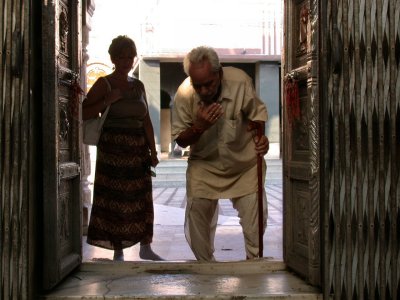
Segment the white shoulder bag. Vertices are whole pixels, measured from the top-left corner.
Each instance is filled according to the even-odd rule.
[[[83,121],[83,143],[87,145],[97,145],[102,131],[103,125],[109,111],[110,107],[110,104],[106,109],[101,115],[94,118]],[[105,77],[101,77],[106,81],[109,91],[111,91],[111,86],[107,78]]]

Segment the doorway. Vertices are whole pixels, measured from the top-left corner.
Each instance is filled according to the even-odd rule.
[[[154,249],[158,250],[158,243],[161,250],[160,255],[167,259],[176,260],[192,260],[194,257],[184,238],[183,227],[183,219],[185,204],[185,189],[184,176],[186,161],[185,157],[175,158],[165,151],[161,153],[161,162],[157,171],[158,175],[153,182],[153,195],[155,206]],[[264,256],[279,260],[283,260],[282,247],[282,162],[280,158],[279,134],[280,130],[280,94],[277,94],[274,100],[277,113],[273,117],[274,127],[274,134],[278,136],[275,143],[271,143],[271,153],[266,157],[268,166],[266,187],[269,204],[269,213],[267,230],[264,236]],[[219,225],[215,242],[216,252],[216,258],[222,260],[236,260],[245,258],[243,238],[236,214],[229,200],[220,199],[220,212]],[[110,8],[106,7],[106,1],[97,1],[92,21],[92,28],[88,50],[91,65],[96,61],[108,62],[107,47],[113,37],[106,38],[98,32],[104,33],[104,22],[96,22],[110,16]],[[126,27],[113,26],[113,35],[126,34],[133,38],[137,44],[139,54],[151,45],[150,39],[154,40],[154,31],[158,30],[151,24],[158,23],[150,18],[152,14],[148,13],[149,17],[132,32],[127,32]],[[234,49],[226,49],[226,53],[234,51],[231,56],[241,63],[236,63],[239,67],[246,68],[252,64],[252,76],[262,89],[266,84],[261,84],[254,71],[258,67],[254,62],[248,63],[243,63],[243,59],[256,54],[256,50],[251,47],[240,48],[237,54]],[[112,251],[99,249],[95,249],[87,245],[84,235],[83,240],[83,261],[99,260],[112,258]],[[174,68],[181,68],[181,63],[168,61],[160,62],[160,82],[172,98],[175,88],[167,83],[163,85],[163,76],[170,77],[171,63],[175,63]],[[263,52],[270,53],[270,57],[280,57],[280,48],[275,42],[280,39],[275,36],[267,51],[264,46]],[[138,247],[135,246],[126,250],[125,260],[138,260]],[[93,179],[95,155],[95,148],[90,147],[91,173],[89,177],[89,186],[93,187]],[[256,26],[248,20],[244,20],[242,25],[238,25],[242,31],[252,29]],[[140,8],[146,10],[169,9],[153,3]],[[261,23],[258,23],[259,29],[270,35],[270,29]],[[168,177],[179,177],[178,183],[169,181]],[[102,36],[101,44],[91,42],[97,39]],[[179,60],[182,55],[178,52],[173,60]],[[160,140],[165,140],[162,129],[160,131]],[[245,9],[254,9],[253,4],[243,4],[249,7]],[[161,120],[158,124],[156,119],[154,124],[163,127]],[[120,5],[129,5],[125,1],[121,1]],[[277,91],[280,87],[279,82],[280,78],[276,78],[278,84]],[[98,51],[100,44],[104,50]],[[234,64],[234,60],[226,63]],[[173,170],[178,173],[169,172],[168,170]],[[263,5],[268,5],[267,0]],[[148,37],[143,39],[143,34]],[[174,220],[170,222],[172,215]]]
[[[242,50],[243,53],[242,54],[246,54],[247,53],[247,49]],[[146,31],[147,29],[150,29],[151,32],[151,27],[146,27]],[[80,237],[79,236],[75,236],[75,237],[78,237],[80,239]],[[159,90],[158,90],[158,93],[159,93]],[[271,4],[271,3],[268,3]],[[246,51],[243,51],[246,50]],[[62,217],[62,214],[61,217]],[[56,271],[58,271],[56,270]],[[158,1],[157,1],[158,2]],[[84,73],[83,73],[84,74]],[[153,95],[154,96],[154,95]],[[279,100],[278,100],[279,101]],[[81,245],[80,245],[81,246]],[[81,248],[81,247],[80,248]]]

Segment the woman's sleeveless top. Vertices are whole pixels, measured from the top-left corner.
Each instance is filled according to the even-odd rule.
[[[105,122],[104,127],[114,127],[133,128],[137,128],[142,127],[144,117],[148,114],[148,109],[146,101],[144,97],[144,91],[140,90],[139,91],[136,85],[135,90],[131,90],[123,92],[123,98],[111,104],[110,109]],[[138,79],[131,78],[132,81]]]

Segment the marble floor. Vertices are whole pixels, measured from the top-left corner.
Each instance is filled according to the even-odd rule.
[[[157,177],[153,178],[153,197],[155,213],[153,242],[152,247],[155,252],[168,261],[190,261],[195,259],[185,239],[183,230],[186,199],[185,176],[187,162],[185,158],[179,159],[170,159],[164,152],[160,159],[160,163],[157,167]],[[263,256],[278,261],[283,260],[282,249],[282,162],[277,156],[267,159],[267,181],[265,187],[268,204],[268,212],[267,227],[264,237],[264,247]],[[219,214],[217,231],[215,239],[215,256],[218,261],[233,261],[245,259],[243,235],[236,211],[228,199],[220,199],[219,204]],[[111,260],[114,252],[91,246],[86,243],[86,237],[83,235],[83,262]],[[124,250],[125,261],[141,261],[138,255],[139,245]],[[92,168],[93,172],[95,168],[95,148],[91,147]],[[93,181],[93,177],[89,177],[89,181]]]
[[[195,259],[185,239],[183,227],[184,222],[185,188],[161,188],[154,188],[155,215],[154,230],[154,235],[152,247],[155,252],[165,259],[171,261],[190,261]],[[242,231],[236,212],[232,207],[231,201],[225,199],[219,200],[220,210],[215,241],[215,256],[218,261],[233,261],[245,259],[244,243]],[[268,218],[267,227],[264,237],[264,247],[263,256],[278,261],[282,260],[282,203],[280,195],[281,186],[275,185],[267,188],[268,202]],[[86,237],[83,235],[83,260],[86,262],[112,259],[113,251],[91,246],[86,243]],[[138,255],[139,249],[139,245],[124,250],[125,261],[141,261]]]
[[[250,261],[206,263],[192,262],[179,263],[175,262],[141,263],[137,262],[110,262],[84,263],[78,271],[68,278],[60,285],[48,294],[42,296],[42,300],[113,299],[239,299],[289,299],[293,300],[302,299],[323,299],[319,290],[307,284],[299,278],[286,270],[284,264],[278,262],[272,263],[265,259],[259,259]]]

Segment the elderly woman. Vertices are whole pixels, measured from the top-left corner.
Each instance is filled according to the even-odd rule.
[[[82,114],[84,120],[95,117],[109,106],[110,107],[97,148],[97,155],[94,188],[93,203],[88,230],[87,242],[92,245],[108,249],[114,250],[114,260],[124,261],[123,249],[134,245],[140,242],[139,258],[147,260],[162,260],[162,258],[153,252],[150,245],[152,243],[154,214],[152,194],[152,185],[150,167],[155,167],[158,163],[152,123],[149,114],[144,85],[141,81],[128,75],[132,68],[137,55],[135,42],[126,36],[117,36],[112,42],[109,48],[110,58],[115,67],[112,73],[97,80],[92,87],[82,105]]]

